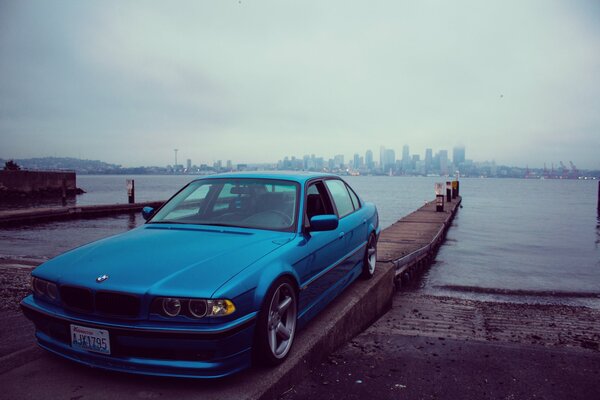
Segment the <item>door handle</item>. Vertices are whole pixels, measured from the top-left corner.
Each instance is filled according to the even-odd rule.
[[[362,223],[365,224],[367,223],[367,219],[363,219]]]
[[[345,232],[340,232],[339,237],[340,239],[344,237],[345,236]]]

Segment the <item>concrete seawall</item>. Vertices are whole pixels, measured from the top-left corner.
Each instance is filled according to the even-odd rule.
[[[9,398],[22,397],[24,392],[31,398],[42,397],[49,392],[58,397],[70,397],[73,390],[73,374],[77,375],[77,396],[96,398],[130,398],[137,393],[143,393],[146,398],[162,396],[183,399],[201,398],[206,399],[266,399],[277,398],[299,382],[329,354],[363,331],[391,308],[394,291],[394,283],[399,284],[413,277],[419,269],[432,260],[442,242],[460,203],[460,197],[446,206],[446,212],[436,212],[435,202],[429,203],[384,230],[380,235],[378,248],[379,260],[374,277],[370,280],[360,280],[354,283],[298,334],[289,358],[280,367],[268,369],[255,367],[223,380],[206,382],[159,379],[118,374],[84,368],[69,362],[57,359],[33,346],[31,341],[0,355],[0,363],[5,366],[0,373],[0,384]],[[26,334],[24,328],[18,328],[19,335],[33,338],[33,328]],[[33,373],[41,370],[48,371],[44,374]],[[20,316],[14,324],[25,318]]]
[[[22,170],[10,171],[2,170],[0,173],[0,195],[6,196],[33,195],[49,195],[54,194],[60,196],[64,187],[66,194],[75,194],[77,190],[76,183],[76,173],[73,171],[32,171]]]

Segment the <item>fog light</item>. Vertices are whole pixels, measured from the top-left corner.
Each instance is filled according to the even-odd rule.
[[[179,299],[175,298],[164,298],[162,301],[162,307],[165,314],[171,317],[175,317],[176,316],[180,313],[181,309],[181,303]]]
[[[188,304],[189,311],[191,315],[197,318],[201,318],[205,316],[207,313],[207,304],[206,300],[200,299],[191,299]]]

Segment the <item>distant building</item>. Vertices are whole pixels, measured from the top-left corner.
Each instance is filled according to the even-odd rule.
[[[361,167],[360,157],[358,153],[355,153],[353,159],[353,165],[354,169],[357,169]]]
[[[446,150],[441,150],[438,152],[439,164],[439,171],[440,175],[448,175],[448,151]]]
[[[453,156],[452,161],[455,167],[457,168],[462,164],[465,162],[465,148],[464,146],[460,146],[458,147],[454,147],[453,150]]]
[[[410,160],[410,153],[408,144],[403,146],[402,157],[402,161],[406,161]]]
[[[334,166],[334,168],[344,169],[344,155],[339,154],[334,156],[334,162],[333,160]]]
[[[411,160],[409,146],[404,144],[402,154],[402,169],[404,173],[405,173],[412,170],[412,164]]]
[[[380,154],[379,165],[381,169],[384,169],[385,165],[385,157],[386,149],[384,146],[380,146]]]
[[[371,170],[372,169],[374,168],[373,155],[373,154],[372,150],[367,150],[365,156],[365,163],[367,168]]]
[[[431,148],[427,148],[425,152],[425,157],[424,162],[425,172],[428,173],[431,171],[433,162],[433,153]]]
[[[393,149],[386,149],[384,155],[383,165],[383,169],[384,173],[388,173],[391,169],[392,173],[396,169],[395,165],[396,161],[395,153]]]
[[[192,167],[192,163],[191,159],[187,159],[186,166],[186,170],[189,171],[190,171]]]

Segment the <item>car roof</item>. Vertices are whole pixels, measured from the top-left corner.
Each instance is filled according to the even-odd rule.
[[[334,174],[300,171],[248,171],[246,172],[239,172],[223,173],[204,176],[195,180],[222,178],[242,178],[269,179],[288,180],[302,183],[317,178],[340,178],[339,176]]]

